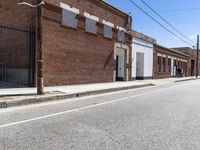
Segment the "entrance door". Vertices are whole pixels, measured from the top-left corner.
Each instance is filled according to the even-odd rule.
[[[143,79],[144,79],[144,53],[141,53],[137,52],[136,57],[136,79],[140,80]]]
[[[119,49],[119,47],[116,51],[116,81],[124,81],[126,80],[125,76],[126,78],[126,65],[125,60],[126,62],[126,58],[125,55],[126,57],[125,50],[123,49]]]
[[[171,77],[175,76],[174,75],[174,61],[175,60],[171,59],[171,68],[170,73],[171,71]]]
[[[176,75],[177,65],[177,61],[175,59],[174,61],[173,65],[174,63],[173,70],[173,76],[176,77],[177,73]]]

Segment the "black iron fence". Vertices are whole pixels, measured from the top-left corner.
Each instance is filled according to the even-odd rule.
[[[35,33],[33,29],[31,28],[25,28],[17,27],[6,25],[0,25],[0,38],[1,36],[0,43],[0,88],[22,87],[33,86],[34,80],[35,49]]]

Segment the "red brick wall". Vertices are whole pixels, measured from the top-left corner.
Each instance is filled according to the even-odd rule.
[[[153,75],[154,73],[153,78],[156,79],[165,78],[169,78],[171,77],[171,73],[169,72],[168,65],[168,56],[175,57],[182,59],[189,60],[189,57],[184,55],[185,54],[181,54],[170,49],[160,46],[156,44],[154,44],[154,55],[153,60],[154,58],[153,63]],[[166,69],[165,73],[163,70],[164,70],[162,66],[161,68],[161,72],[158,72],[157,66],[158,62],[158,58],[157,55],[158,53],[164,55],[166,55]],[[185,71],[185,72],[184,76],[188,76],[188,62],[186,66],[185,64],[183,68]]]
[[[100,23],[98,23],[98,31],[97,35],[91,34],[85,32],[85,18],[81,15],[77,18],[79,18],[78,30],[65,27],[61,26],[61,14],[62,10],[58,7],[52,6],[48,4],[45,7],[43,11],[43,48],[44,70],[44,82],[46,86],[55,85],[78,84],[104,82],[113,82],[114,60],[114,44],[117,40],[117,30],[114,30],[114,39],[108,39],[103,37],[103,25]],[[108,12],[107,8],[102,9],[102,8],[94,4],[84,0],[77,3],[77,1],[70,1],[64,0],[71,3],[83,11],[85,10],[88,12],[92,11],[92,15],[93,14],[106,20],[111,16],[114,20],[107,20],[123,27],[123,25],[127,20],[124,14],[115,12],[113,15],[112,11]],[[126,44],[130,46],[131,41],[131,36],[126,35]],[[131,72],[129,70],[129,76],[131,76]],[[89,9],[91,5],[93,9]],[[131,47],[129,52],[131,55]],[[57,1],[50,1],[53,2],[59,2]]]
[[[176,50],[186,54],[189,55],[190,59],[189,60],[189,73],[190,71],[189,75],[191,75],[191,60],[194,60],[195,64],[194,71],[194,75],[196,75],[196,67],[197,55],[197,51],[189,47],[181,47],[179,48],[173,48]],[[200,62],[200,51],[199,53],[199,64]],[[200,63],[199,65],[199,76],[200,74]]]
[[[6,24],[16,26],[25,27],[30,26],[28,27],[35,26],[35,14],[36,10],[35,8],[31,8],[27,6],[18,6],[18,4],[19,0],[1,0],[0,3],[0,24]],[[34,4],[35,0],[26,0],[26,2],[33,4]]]
[[[79,9],[80,10],[80,14],[83,15],[85,11],[86,12],[87,12],[98,17],[100,17],[100,23],[102,18],[103,19],[111,22],[119,26],[126,27],[127,25],[127,14],[121,12],[111,6],[107,5],[103,0],[44,0],[47,2],[51,4],[55,5],[59,7],[61,2],[65,3],[71,6]],[[130,29],[132,28],[132,24],[129,24],[128,27]]]
[[[45,85],[55,85],[76,84],[85,83],[106,82],[113,81],[114,55],[113,57],[114,49],[114,43],[117,42],[117,30],[114,30],[114,39],[107,39],[103,37],[103,25],[99,23],[98,26],[98,35],[93,35],[85,32],[84,26],[85,22],[83,15],[84,11],[96,16],[100,17],[100,22],[104,19],[115,24],[115,29],[117,25],[126,28],[126,27],[130,29],[132,25],[131,23],[127,25],[128,21],[128,15],[99,0],[63,0],[62,2],[69,4],[74,7],[80,9],[79,25],[78,30],[75,30],[61,26],[61,9],[59,8],[60,0],[46,0],[47,4],[45,5],[42,23],[43,23],[43,45],[44,71],[44,79]],[[36,9],[25,6],[18,6],[19,1],[13,0],[2,0],[0,3],[0,25],[5,24],[10,26],[23,28],[30,27],[35,27],[36,21]],[[8,33],[0,39],[0,46],[3,47],[3,43],[11,48],[21,49],[21,50],[26,48],[25,36],[21,35],[17,32]],[[131,53],[131,49],[130,45],[132,40],[130,35],[126,35],[126,45],[128,45],[130,49],[129,55]],[[36,4],[36,0],[26,0],[27,3]],[[129,69],[129,78],[131,78],[131,69]],[[50,6],[49,3],[54,5],[58,7]]]
[[[12,57],[8,57],[7,63],[8,62],[13,63],[9,65],[15,67],[27,67],[28,62],[29,36],[27,32],[26,32],[29,27],[33,28],[34,26],[35,28],[35,20],[36,16],[35,15],[36,9],[31,8],[27,6],[18,6],[18,0],[1,0],[0,3],[0,37],[1,35],[0,42],[0,53],[1,57],[3,55],[3,51],[7,50],[6,54],[7,56],[11,56],[12,54],[11,53],[15,52],[15,53]],[[26,2],[33,4],[34,0],[27,0]],[[14,57],[19,57],[22,59],[16,58]],[[1,64],[3,60],[1,58]],[[13,61],[9,60],[13,58]]]
[[[30,45],[29,40],[30,42],[30,37],[28,33],[26,31],[30,28],[35,28],[36,10],[27,6],[18,6],[18,4],[19,0],[1,0],[0,3],[0,58],[0,65],[7,68],[6,76],[8,76],[9,80],[14,81],[20,82],[20,78],[27,78],[27,84],[28,82],[28,71],[30,66],[29,61],[29,49],[31,46],[33,50],[34,48],[34,35],[32,38],[32,45]],[[27,0],[25,1],[32,4],[34,0]],[[25,77],[22,76],[27,76]]]

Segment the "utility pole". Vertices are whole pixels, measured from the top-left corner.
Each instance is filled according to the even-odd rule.
[[[40,95],[44,94],[44,90],[43,75],[43,66],[42,49],[42,6],[38,7],[37,8],[37,29],[36,27],[37,33],[37,51],[38,49],[37,54],[37,94]],[[42,1],[40,0],[38,0],[38,5],[42,3]]]
[[[38,5],[33,5],[26,2],[21,2],[17,4],[20,5],[26,5],[33,8],[36,8],[36,15],[37,13],[36,18],[37,16],[36,21],[37,19],[36,28],[36,37],[37,39],[36,38],[37,43],[36,41],[37,55],[37,93],[38,95],[42,95],[44,94],[44,90],[43,75],[43,67],[42,50],[42,5],[46,4],[41,0],[37,0]]]
[[[197,37],[197,55],[196,68],[196,77],[200,76],[199,75],[199,34]]]

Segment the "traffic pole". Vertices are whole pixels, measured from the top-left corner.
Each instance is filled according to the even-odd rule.
[[[196,68],[196,77],[200,76],[199,75],[199,34],[197,37],[197,55]]]
[[[29,7],[36,8],[36,33],[35,37],[36,39],[36,45],[37,67],[37,93],[38,95],[42,95],[44,94],[44,90],[43,75],[43,66],[42,49],[42,6],[45,4],[44,1],[40,0],[37,0],[38,5],[33,5],[29,3],[25,2],[21,2],[17,4],[20,6],[21,5],[27,5]]]
[[[37,93],[38,95],[42,95],[44,94],[44,90],[43,75],[43,66],[42,49],[42,5],[38,7],[37,8]],[[42,1],[40,0],[38,0],[38,5],[41,4]]]

